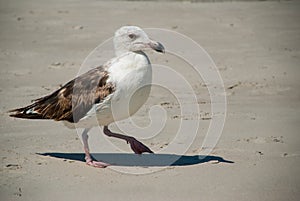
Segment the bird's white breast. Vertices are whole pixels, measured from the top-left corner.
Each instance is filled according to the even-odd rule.
[[[111,110],[113,117],[113,121],[115,121],[127,118],[137,112],[140,107],[145,103],[149,95],[150,91],[150,86],[152,79],[152,72],[151,65],[148,58],[145,54],[130,53],[126,53],[126,55],[119,57],[119,60],[113,63],[109,69],[109,73],[110,77],[107,81],[115,84],[115,91],[111,98],[111,106],[109,109]]]
[[[110,95],[102,102],[93,106],[93,108],[88,112],[86,116],[79,121],[77,125],[79,127],[88,127],[100,125],[107,125],[115,121],[125,119],[137,112],[140,107],[145,103],[148,98],[151,88],[150,84],[152,80],[152,70],[151,65],[147,56],[143,53],[137,53],[129,52],[113,59],[106,64],[104,64],[108,66],[109,78],[106,82],[112,82],[115,86],[115,91]]]

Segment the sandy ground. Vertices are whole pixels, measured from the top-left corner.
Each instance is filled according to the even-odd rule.
[[[291,1],[285,2],[225,2],[221,3],[157,2],[114,2],[91,1],[90,3],[78,1],[30,1],[0,1],[0,54],[1,136],[1,183],[0,196],[1,200],[172,200],[300,200],[300,147],[299,127],[300,102],[299,79],[300,49],[300,3]],[[161,166],[167,166],[164,170],[152,174],[136,176],[117,172],[111,169],[97,169],[86,166],[82,159],[82,147],[75,130],[68,129],[61,124],[50,121],[28,121],[9,118],[6,111],[10,109],[28,104],[30,100],[47,94],[76,75],[82,62],[92,49],[111,36],[116,29],[125,24],[132,24],[144,27],[155,27],[169,29],[183,33],[197,42],[209,53],[218,66],[226,88],[228,103],[228,112],[223,133],[210,158],[203,161],[192,160],[200,147],[210,120],[201,120],[201,126],[194,142],[182,160],[171,166],[164,164],[164,157],[158,158]],[[168,110],[168,125],[159,136],[143,141],[156,151],[165,146],[173,139],[172,134],[181,117],[175,115],[178,108],[166,107],[177,102],[158,89],[154,90],[145,108],[159,103]],[[209,113],[207,89],[202,84],[197,90],[201,111],[205,114]],[[115,143],[128,153],[126,158],[117,162],[119,166],[140,166],[137,162],[127,162],[127,158],[133,157],[126,143],[115,140]],[[142,124],[148,121],[147,116],[142,109],[135,118]],[[112,161],[123,155],[111,154]],[[35,153],[50,153],[51,156],[42,156]],[[155,166],[151,160],[145,166]],[[173,61],[174,66],[181,66]],[[222,161],[222,158],[233,163]],[[200,83],[195,81],[195,86]]]

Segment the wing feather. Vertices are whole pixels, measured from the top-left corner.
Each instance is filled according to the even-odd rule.
[[[21,108],[15,109],[8,112],[15,112],[9,116],[20,118],[39,119],[52,119],[58,121],[64,120],[71,122],[78,122],[92,107],[95,103],[99,103],[105,99],[108,95],[114,92],[115,87],[111,82],[107,82],[109,75],[105,68],[102,65],[89,71],[70,81],[63,86],[59,89],[55,91],[51,94],[40,98],[35,100],[31,105]]]

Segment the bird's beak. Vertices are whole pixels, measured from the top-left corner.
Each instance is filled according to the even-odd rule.
[[[154,41],[151,40],[149,44],[150,48],[151,48],[156,51],[158,52],[165,53],[165,49],[163,45],[161,43]]]

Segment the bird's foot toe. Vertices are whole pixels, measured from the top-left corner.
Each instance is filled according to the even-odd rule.
[[[86,164],[93,167],[100,168],[107,168],[105,167],[110,166],[110,164],[103,162],[99,161],[95,161],[90,159],[91,160],[86,160]]]
[[[128,139],[127,142],[128,143],[130,144],[131,148],[134,152],[134,153],[139,154],[141,154],[145,152],[151,153],[155,153],[152,150],[142,143],[135,139],[135,138],[132,137]]]

